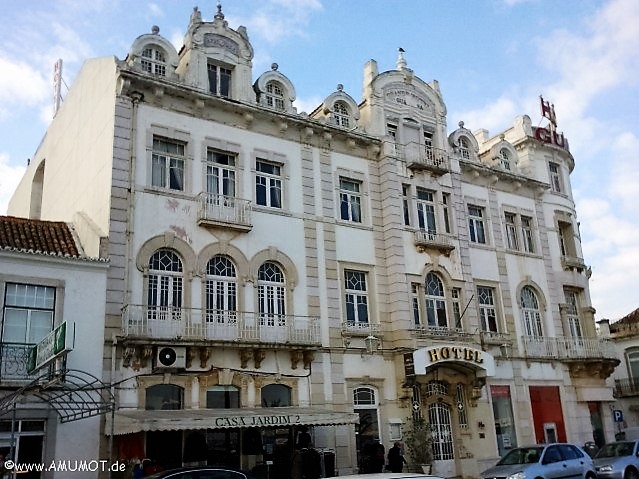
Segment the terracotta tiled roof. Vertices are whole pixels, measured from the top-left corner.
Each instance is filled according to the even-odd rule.
[[[5,249],[46,254],[69,257],[80,257],[80,253],[72,232],[68,225],[64,222],[34,220],[9,216],[0,216],[0,249]]]
[[[609,323],[610,332],[613,337],[618,337],[620,338],[639,335],[639,308],[632,312],[617,321]]]

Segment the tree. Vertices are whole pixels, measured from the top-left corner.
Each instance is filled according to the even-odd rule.
[[[411,417],[409,420],[409,427],[404,433],[404,441],[407,447],[407,451],[411,467],[417,467],[432,463],[433,455],[432,442],[433,442],[431,426],[422,417]]]

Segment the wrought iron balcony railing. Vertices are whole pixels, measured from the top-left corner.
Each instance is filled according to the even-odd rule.
[[[36,378],[42,372],[36,372],[30,376],[27,372],[28,366],[28,360],[29,352],[34,346],[33,344],[15,343],[0,343],[0,382],[11,381],[28,381]]]
[[[639,378],[625,378],[621,379],[615,379],[614,384],[614,388],[613,393],[614,397],[619,398],[624,397],[639,396]]]
[[[617,359],[617,355],[613,343],[607,339],[596,338],[596,339],[577,337],[543,337],[523,336],[524,354],[530,358],[553,359],[565,360],[576,359]]]
[[[251,201],[231,196],[203,192],[198,195],[198,224],[206,226],[221,226],[235,229],[243,231],[248,231],[252,229],[251,216]]]
[[[189,308],[159,307],[140,305],[128,305],[123,310],[123,334],[130,338],[181,340],[204,340],[253,343],[257,342],[319,346],[321,342],[319,317],[220,310],[212,310]]]
[[[467,332],[460,328],[449,327],[424,324],[417,325],[414,325],[413,330],[416,335],[420,337],[438,339],[436,338],[445,339],[457,338],[461,341],[467,341],[472,335],[472,333]]]

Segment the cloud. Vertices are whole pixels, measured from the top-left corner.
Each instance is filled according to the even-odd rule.
[[[515,116],[521,112],[518,102],[509,95],[504,95],[496,100],[493,100],[489,103],[478,109],[455,113],[455,118],[458,118],[464,122],[466,127],[473,131],[479,128],[486,129],[493,133],[503,130],[508,124],[512,124]]]
[[[299,98],[295,100],[294,105],[299,113],[305,112],[309,114],[322,104],[325,99],[318,96],[314,96],[307,98]]]
[[[557,30],[544,37],[536,40],[540,63],[548,69],[557,73],[560,79],[548,88],[556,104],[569,105],[570,109],[565,113],[577,117],[582,116],[587,110],[594,98],[617,87],[637,84],[637,77],[639,73],[639,51],[636,47],[639,42],[639,3],[634,0],[612,0],[585,22],[585,30]]]
[[[0,215],[6,215],[8,204],[11,197],[24,173],[26,168],[22,166],[9,165],[9,159],[8,155],[0,153]]]
[[[3,73],[0,77],[0,103],[3,109],[9,108],[13,105],[33,106],[38,104],[44,100],[49,98],[47,94],[51,91],[50,84],[44,77],[43,74],[30,65],[21,61],[12,60],[8,58],[0,56],[0,69]]]
[[[309,23],[313,14],[323,8],[320,0],[270,0],[259,4],[249,16],[232,18],[231,23],[246,26],[249,34],[263,39],[268,43],[273,44],[278,43],[289,37],[306,37]]]

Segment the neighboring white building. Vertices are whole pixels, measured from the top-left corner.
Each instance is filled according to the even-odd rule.
[[[534,128],[528,115],[516,118],[512,127],[497,136],[468,130],[464,124],[449,132],[445,104],[436,81],[424,82],[409,68],[401,50],[394,70],[381,72],[373,59],[364,66],[362,101],[356,101],[339,86],[310,114],[295,111],[296,89],[276,64],[254,80],[251,64],[254,53],[245,28],[230,29],[219,6],[213,21],[205,21],[195,8],[179,52],[156,29],[136,39],[124,61],[111,57],[87,61],[47,132],[8,208],[12,215],[73,221],[87,253],[111,260],[107,278],[104,381],[117,384],[116,420],[104,422],[104,447],[114,438],[114,457],[125,461],[147,456],[167,466],[205,462],[253,468],[273,459],[275,468],[287,466],[291,450],[304,427],[325,454],[325,470],[342,474],[365,467],[365,445],[378,437],[388,448],[416,414],[425,418],[434,430],[434,472],[444,476],[475,476],[511,446],[557,439],[583,444],[595,437],[612,439],[614,432],[609,406],[614,397],[605,380],[619,362],[607,341],[597,336],[570,181],[574,160],[547,103],[541,101],[552,124]]]
[[[615,418],[615,432],[619,433],[630,427],[636,433],[639,429],[639,308],[616,321],[602,320],[598,322],[600,326],[600,334],[611,339],[622,363],[617,367],[608,381],[613,389],[616,401],[614,405],[613,418]]]
[[[107,261],[86,257],[76,242],[72,229],[65,223],[0,216],[0,308],[2,315],[0,362],[0,454],[26,466],[51,465],[53,461],[70,460],[69,467],[75,467],[73,461],[100,460],[100,415],[111,407],[109,389],[99,390],[102,375],[103,339]],[[72,350],[61,356],[55,370],[65,370],[64,375],[53,374],[54,365],[30,372],[28,361],[29,350],[55,329],[59,331],[63,324]],[[42,474],[31,472],[23,477],[68,477],[69,472]],[[73,472],[74,477],[96,477],[95,471]]]

